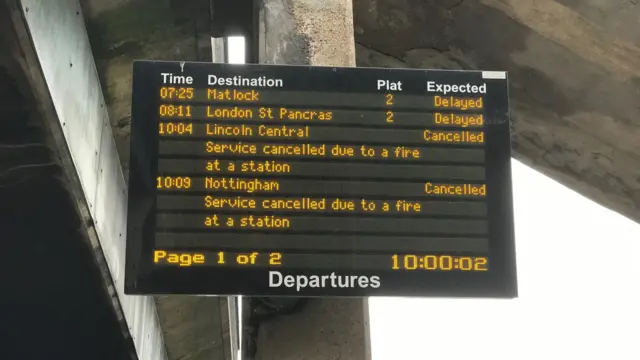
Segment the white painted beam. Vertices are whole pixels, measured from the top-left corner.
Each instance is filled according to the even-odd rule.
[[[60,153],[68,153],[70,157],[65,164],[67,173],[75,173],[80,190],[73,194],[86,222],[94,224],[87,229],[99,262],[104,257],[109,272],[103,276],[110,288],[114,306],[132,339],[139,359],[162,360],[167,358],[153,297],[124,295],[124,277],[127,203],[127,189],[118,157],[106,107],[79,2],[75,0],[42,1],[38,0],[11,0],[10,4],[14,21],[26,53],[33,53],[32,57],[26,55],[32,81],[41,81],[44,85],[40,95],[50,97],[53,108],[45,120],[57,123],[55,128],[60,129],[59,133],[54,134]]]

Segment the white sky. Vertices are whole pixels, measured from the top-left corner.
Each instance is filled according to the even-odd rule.
[[[227,37],[228,57],[228,62],[232,64],[245,64],[245,53],[244,49],[245,45],[245,38],[242,36],[231,36]]]
[[[512,160],[513,171],[519,298],[514,300],[370,298],[371,343],[373,360],[462,360],[595,359],[640,360],[640,225],[599,205],[520,163]]]

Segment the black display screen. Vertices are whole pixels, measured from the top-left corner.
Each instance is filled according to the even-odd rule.
[[[517,293],[510,156],[510,131],[507,77],[504,72],[220,64],[184,62],[136,61],[133,67],[133,85],[127,245],[126,294],[201,294],[271,296],[377,296],[516,297]]]

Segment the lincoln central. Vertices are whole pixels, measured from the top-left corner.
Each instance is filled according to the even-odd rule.
[[[309,138],[309,128],[308,126],[264,125],[230,125],[210,124],[206,124],[206,135],[213,135],[236,136],[254,136],[255,133],[259,136],[270,137],[284,137],[305,138]]]

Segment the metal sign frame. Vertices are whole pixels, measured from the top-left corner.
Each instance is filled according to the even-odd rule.
[[[511,177],[507,78],[504,72],[463,71],[259,65],[238,65],[182,62],[138,61],[134,63],[126,286],[127,294],[197,294],[275,296],[395,296],[517,297]],[[409,145],[414,148],[422,146],[424,156],[436,163],[405,171],[395,171],[396,175],[429,171],[456,174],[458,182],[464,183],[464,176],[478,177],[479,171],[464,169],[464,159],[471,159],[462,146],[442,144],[419,145],[417,141],[424,132],[420,126],[438,130],[433,107],[427,104],[436,100],[481,99],[483,106],[475,112],[484,116],[483,126],[474,129],[444,126],[442,132],[455,132],[459,138],[471,139],[483,133],[483,149],[484,187],[461,187],[454,190],[469,193],[485,191],[486,217],[460,220],[454,211],[447,214],[435,212],[420,221],[392,221],[390,217],[371,222],[371,226],[387,232],[389,243],[398,244],[397,252],[390,249],[385,255],[389,257],[396,252],[400,263],[407,255],[421,262],[416,270],[392,270],[391,258],[387,269],[355,270],[380,258],[344,251],[357,248],[356,243],[326,227],[325,235],[331,234],[333,248],[317,248],[313,254],[327,253],[342,246],[342,261],[333,255],[320,256],[327,262],[335,261],[340,267],[319,271],[299,265],[315,257],[298,257],[298,267],[282,270],[296,286],[269,287],[269,271],[279,271],[276,266],[251,267],[159,266],[153,263],[152,251],[156,249],[158,160],[162,140],[158,132],[160,96],[163,74],[176,74],[177,81],[191,75],[191,84],[171,85],[193,87],[200,97],[190,102],[174,101],[172,106],[193,104],[192,119],[208,110],[206,97],[209,76],[214,74],[233,83],[235,77],[245,78],[282,79],[283,88],[250,88],[260,93],[261,101],[251,106],[276,108],[282,106],[331,110],[338,114],[331,130],[321,130],[322,125],[310,124],[322,143],[335,143],[351,137],[364,144],[375,146]],[[485,226],[488,271],[461,271],[459,263],[468,263],[467,258],[477,256],[472,249],[442,250],[457,242],[481,246],[481,242],[461,241],[424,241],[421,248],[412,252],[408,243],[420,244],[420,237],[457,238],[447,231],[456,232],[459,239],[482,231]],[[263,244],[254,252],[283,251],[277,244],[270,251],[265,244],[281,242],[275,234],[252,233],[217,235],[212,231],[203,237],[211,238],[211,244],[225,244],[211,247],[211,251],[228,251],[230,239],[245,238]],[[333,272],[337,276],[378,277],[379,287],[342,286],[330,278],[331,286],[299,287],[298,279],[314,280],[313,276],[329,276]],[[308,188],[314,197],[337,189],[332,185],[318,190],[309,184],[316,184],[308,180],[282,180],[301,197]],[[458,271],[428,271],[431,246],[434,256],[445,256],[445,262],[458,263]],[[411,198],[414,186],[400,182],[386,188],[396,199]],[[458,169],[437,169],[438,154],[457,152]],[[364,131],[373,116],[390,130]],[[339,218],[325,222],[353,230],[355,223]],[[324,163],[319,161],[316,170],[340,174]],[[386,107],[385,94],[397,94],[394,106]],[[384,124],[389,108],[395,112],[396,123]],[[434,234],[409,237],[402,233],[420,230]],[[317,234],[309,231],[298,238],[311,242]],[[361,194],[349,194],[355,197],[381,192],[380,187]],[[379,177],[384,170],[370,168],[369,172]],[[402,84],[402,90],[392,90],[391,83]],[[248,89],[241,86],[216,86],[220,88]],[[192,245],[179,251],[202,250]],[[201,147],[205,139],[189,140]],[[319,225],[309,219],[308,224],[317,231]],[[448,204],[465,199],[448,197]],[[168,214],[159,225],[173,221]],[[206,121],[201,118],[199,130],[203,131]],[[354,127],[348,136],[343,130],[350,126]],[[254,253],[245,247],[238,252]],[[181,162],[191,155],[175,158]],[[246,142],[262,141],[253,139],[241,139]],[[353,268],[345,268],[344,263],[352,264]],[[474,89],[482,94],[468,94]],[[204,160],[206,154],[194,155]],[[334,245],[342,240],[348,245]],[[345,127],[340,129],[338,118]],[[255,126],[262,122],[251,121]]]

